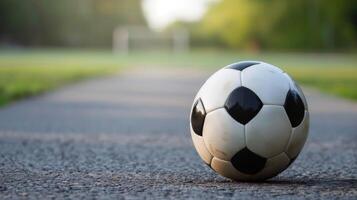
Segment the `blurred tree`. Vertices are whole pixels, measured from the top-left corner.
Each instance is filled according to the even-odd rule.
[[[194,32],[201,37],[222,45],[234,48],[249,48],[257,49],[261,48],[280,49],[334,49],[356,47],[357,37],[357,1],[353,0],[343,0],[339,1],[331,0],[299,0],[295,1],[277,0],[223,0],[211,7],[198,27],[194,29]]]
[[[119,25],[135,24],[144,25],[146,24],[142,13],[140,0],[41,0],[0,0],[0,42],[6,42],[11,44],[30,45],[50,45],[73,46],[107,46],[111,44],[113,29]]]

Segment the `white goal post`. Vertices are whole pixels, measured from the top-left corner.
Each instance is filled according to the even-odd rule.
[[[180,53],[189,51],[190,47],[190,38],[189,31],[185,29],[174,29],[173,31],[162,33],[153,31],[146,27],[142,26],[127,26],[116,28],[113,33],[113,52],[116,53],[127,54],[131,51],[140,50],[156,50],[169,49],[176,53]]]

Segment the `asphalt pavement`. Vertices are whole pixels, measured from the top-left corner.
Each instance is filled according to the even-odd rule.
[[[13,103],[0,109],[0,199],[46,199],[57,198],[90,199],[94,198],[105,199],[249,199],[357,199],[357,104],[308,89],[304,90],[309,104],[311,123],[310,135],[302,152],[295,162],[286,170],[278,176],[263,183],[239,183],[224,178],[215,173],[201,161],[193,147],[189,131],[189,113],[193,97],[209,73],[196,70],[182,69],[136,68],[120,74],[74,84],[42,95]]]

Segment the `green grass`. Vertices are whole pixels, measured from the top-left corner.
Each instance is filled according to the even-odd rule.
[[[87,78],[102,75],[106,75],[115,72],[118,68],[118,62],[113,59],[106,59],[105,56],[96,54],[82,54],[78,52],[58,53],[54,52],[50,53],[45,51],[43,52],[4,51],[0,51],[0,105],[3,105],[12,101],[26,97],[35,95],[58,87],[70,83]]]
[[[304,85],[314,87],[324,92],[357,101],[357,67],[347,67],[325,68],[317,67],[315,68],[288,68],[287,71],[289,73],[300,83]]]
[[[176,55],[171,53],[153,52],[137,52],[124,58],[123,61],[128,64],[135,65],[173,66],[184,67],[193,67],[206,68],[213,71],[231,63],[243,60],[259,60],[271,63],[281,68],[286,71],[300,84],[318,89],[324,92],[357,101],[357,53],[268,53],[261,53],[257,54],[225,51],[198,51],[196,50],[189,53]]]
[[[13,100],[33,95],[55,88],[68,83],[90,77],[112,73],[119,68],[117,66],[126,67],[136,66],[143,67],[149,66],[160,67],[175,67],[202,68],[213,71],[222,67],[228,64],[242,60],[260,60],[274,64],[282,68],[290,74],[301,84],[319,89],[324,92],[351,99],[357,101],[357,54],[350,53],[346,54],[338,53],[334,54],[292,53],[261,53],[257,54],[240,52],[209,50],[194,50],[188,53],[174,54],[169,52],[151,51],[144,51],[131,53],[128,55],[116,55],[108,51],[68,50],[41,49],[37,50],[24,50],[18,51],[0,50],[0,105]]]

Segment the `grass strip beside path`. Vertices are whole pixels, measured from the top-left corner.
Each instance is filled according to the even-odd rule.
[[[112,59],[107,59],[99,54],[90,54],[70,53],[63,54],[40,52],[31,53],[25,52],[18,52],[7,51],[3,52],[0,52],[0,106],[15,100],[30,96],[36,95],[63,85],[88,78],[97,76],[108,75],[118,70],[118,62]]]
[[[185,53],[176,54],[166,51],[148,51],[130,52],[128,55],[124,54],[114,54],[110,51],[91,50],[51,49],[33,49],[16,51],[6,50],[0,50],[0,106],[11,101],[43,92],[71,82],[95,76],[108,74],[112,73],[121,67],[139,66],[143,67],[147,66],[170,67],[186,67],[199,68],[213,71],[231,63],[243,60],[261,60],[278,66],[289,73],[298,83],[309,87],[313,87],[327,93],[351,99],[357,102],[357,54],[353,53],[277,53],[271,52],[255,53],[249,53],[219,50],[195,50]]]

